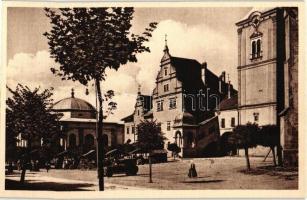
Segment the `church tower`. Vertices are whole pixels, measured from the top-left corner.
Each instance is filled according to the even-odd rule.
[[[281,9],[277,8],[272,9],[270,8],[263,8],[259,9],[253,9],[240,21],[236,24],[238,27],[238,75],[239,95],[238,99],[239,109],[239,124],[245,124],[249,122],[261,125],[273,124],[277,124],[277,113],[283,109],[280,106],[283,99],[283,90],[281,86],[283,82],[283,36],[282,32],[283,28],[283,18]]]

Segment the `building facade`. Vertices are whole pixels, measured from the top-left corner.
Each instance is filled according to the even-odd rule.
[[[277,33],[280,29],[278,21],[278,9],[266,9],[259,11],[253,8],[250,13],[239,22],[237,23],[238,29],[238,84],[239,94],[238,99],[240,124],[245,124],[249,122],[253,123],[254,122],[260,125],[275,124],[277,123],[277,92],[280,92],[277,86],[277,73],[282,64],[278,58],[281,55],[279,51],[280,47],[278,35]]]
[[[208,69],[206,63],[200,64],[197,60],[171,56],[167,45],[165,45],[164,54],[160,62],[160,68],[156,80],[156,85],[151,96],[145,96],[151,98],[152,106],[148,106],[144,105],[140,106],[140,111],[143,115],[136,115],[139,108],[137,105],[141,103],[138,98],[142,96],[139,92],[134,113],[122,120],[125,121],[125,127],[132,126],[137,127],[139,118],[144,119],[146,118],[155,120],[161,125],[161,130],[166,138],[165,145],[165,149],[167,149],[167,144],[172,143],[176,143],[181,149],[180,155],[184,157],[201,157],[213,152],[213,148],[217,149],[218,144],[219,132],[218,118],[214,114],[221,100],[227,97],[228,85],[225,80],[225,71],[221,76],[217,76]],[[151,109],[145,113],[141,111],[145,107]],[[237,93],[231,85],[231,93]],[[137,140],[137,136],[133,135],[134,139]],[[126,130],[125,135],[129,135]]]
[[[97,142],[96,125],[96,109],[89,103],[82,99],[76,98],[73,91],[71,97],[63,99],[57,102],[53,105],[52,110],[55,112],[61,113],[63,115],[60,120],[60,123],[62,128],[63,136],[61,139],[60,144],[63,148],[65,150],[72,148],[78,149],[81,153],[85,153],[91,150],[96,149]],[[116,123],[108,122],[103,122],[103,129],[104,139],[106,146],[111,147],[115,147],[119,144],[124,144],[124,125]]]
[[[289,8],[254,8],[241,20],[236,24],[238,27],[238,62],[239,94],[238,98],[239,118],[239,124],[245,124],[249,122],[255,122],[261,126],[271,124],[276,125],[280,128],[283,156],[285,163],[293,163],[297,165],[298,159],[298,12],[297,8]]]

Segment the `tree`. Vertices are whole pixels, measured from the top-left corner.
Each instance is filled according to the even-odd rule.
[[[144,52],[149,52],[149,48],[142,44],[148,41],[151,36],[151,32],[156,28],[157,23],[150,23],[148,28],[140,35],[131,34],[130,29],[132,25],[131,22],[133,18],[134,9],[130,7],[113,7],[111,8],[103,7],[101,8],[61,8],[55,11],[45,7],[46,16],[50,19],[52,26],[51,31],[43,34],[47,37],[51,55],[60,66],[59,69],[51,68],[51,71],[55,74],[62,77],[63,80],[67,79],[80,82],[81,84],[86,85],[91,81],[94,81],[97,93],[98,103],[98,134],[97,140],[99,190],[104,190],[103,168],[104,152],[102,133],[103,127],[103,98],[101,92],[101,81],[105,80],[106,75],[105,72],[106,68],[117,69],[128,62],[137,62],[136,54]]]
[[[152,183],[152,158],[151,160],[153,150],[162,149],[163,149],[164,145],[164,142],[165,138],[162,133],[161,130],[160,126],[155,122],[157,121],[149,120],[145,120],[140,123],[137,127],[137,131],[138,137],[137,144],[141,150],[142,152],[149,153],[149,182]]]
[[[233,134],[229,137],[231,137],[230,141],[232,141],[236,147],[244,149],[245,153],[247,168],[249,171],[250,169],[250,164],[248,152],[248,149],[252,147],[256,147],[257,145],[258,136],[259,128],[257,124],[253,124],[249,123],[245,125],[240,125],[236,126],[233,130]]]
[[[272,151],[273,157],[274,166],[276,166],[275,148],[277,146],[280,144],[280,136],[278,127],[275,125],[266,125],[261,128],[259,136],[259,140],[258,143],[263,146],[268,147],[270,147],[271,151]]]
[[[43,153],[47,147],[52,147],[59,139],[60,128],[59,121],[60,115],[56,113],[52,113],[50,109],[53,101],[51,98],[52,94],[52,89],[45,89],[40,93],[40,88],[36,88],[32,91],[26,86],[18,84],[15,91],[8,87],[6,88],[12,93],[12,97],[8,98],[6,102],[7,105],[6,110],[6,115],[7,119],[6,124],[6,149],[10,152],[10,145],[14,145],[16,148],[16,138],[19,134],[22,139],[28,141],[22,158],[22,172],[20,181],[23,183],[25,179],[26,169],[26,164],[30,162],[33,156],[34,151]]]
[[[176,143],[172,143],[168,142],[167,149],[172,152],[172,154],[175,161],[175,157],[179,154],[177,153],[180,153],[181,150]]]

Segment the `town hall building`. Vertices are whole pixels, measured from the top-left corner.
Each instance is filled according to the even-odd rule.
[[[164,54],[160,62],[160,69],[156,78],[156,85],[151,96],[142,95],[139,90],[134,113],[122,119],[125,123],[125,138],[129,138],[132,141],[137,141],[137,126],[141,119],[150,119],[157,120],[166,139],[165,144],[165,150],[168,143],[176,143],[181,149],[180,155],[184,157],[200,157],[214,154],[218,152],[219,126],[218,118],[215,114],[215,111],[218,107],[220,101],[227,97],[229,88],[231,94],[237,94],[232,85],[229,86],[225,79],[225,71],[221,76],[217,76],[209,70],[206,63],[201,64],[197,61],[193,59],[175,57],[170,54],[167,44],[165,44]]]

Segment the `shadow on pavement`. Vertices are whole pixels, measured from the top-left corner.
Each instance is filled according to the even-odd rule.
[[[36,190],[55,191],[90,191],[89,187],[95,186],[94,185],[94,184],[85,183],[69,184],[65,183],[47,182],[38,182],[30,183],[26,181],[24,184],[20,184],[19,181],[5,179],[5,190]]]
[[[196,180],[186,181],[181,182],[183,183],[211,183],[222,182],[225,180],[200,180],[194,179]]]

